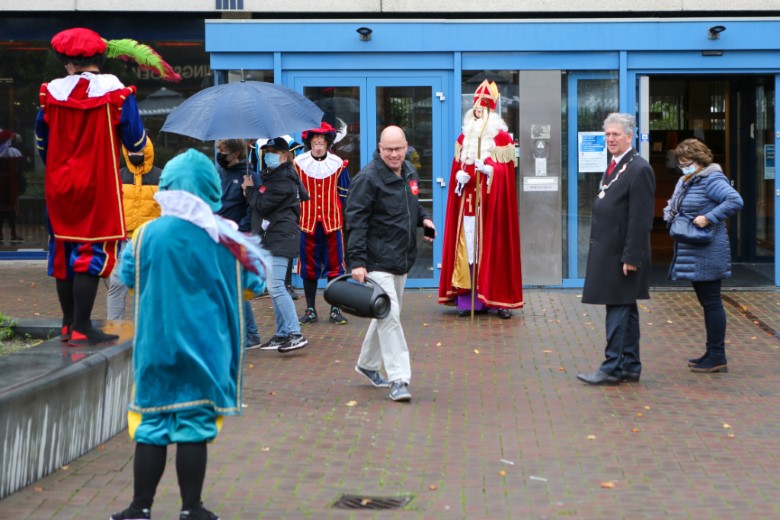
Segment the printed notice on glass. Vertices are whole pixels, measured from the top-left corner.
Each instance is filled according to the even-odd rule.
[[[764,144],[764,180],[771,180],[775,179],[775,146]]]
[[[578,132],[578,164],[579,172],[594,172],[603,173],[607,167],[607,152],[605,136],[605,132]]]

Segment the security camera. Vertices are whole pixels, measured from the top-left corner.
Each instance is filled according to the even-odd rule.
[[[373,30],[371,28],[367,27],[361,27],[356,30],[356,31],[359,35],[360,40],[363,41],[370,41]]]
[[[720,38],[720,33],[726,30],[726,27],[722,25],[717,25],[708,28],[708,39],[712,40],[716,40]]]

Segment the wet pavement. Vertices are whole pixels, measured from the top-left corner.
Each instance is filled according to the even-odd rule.
[[[527,518],[635,519],[640,518],[779,518],[780,511],[780,338],[774,332],[780,324],[780,291],[726,291],[728,374],[692,374],[684,361],[703,352],[704,329],[700,310],[692,290],[656,291],[640,308],[644,370],[640,383],[591,388],[575,380],[576,373],[595,370],[603,355],[603,307],[581,304],[578,291],[528,290],[526,307],[510,320],[478,315],[474,322],[438,305],[432,291],[407,290],[402,315],[412,358],[412,403],[402,404],[386,400],[387,390],[370,387],[353,369],[368,321],[356,318],[341,327],[324,321],[303,327],[311,346],[292,354],[256,351],[248,352],[245,370],[245,414],[228,420],[215,444],[211,446],[203,502],[223,519],[284,518],[518,519]],[[101,519],[127,506],[132,494],[132,444],[124,432],[46,478],[0,501],[0,519]],[[53,285],[40,262],[0,262],[0,312],[19,317],[57,318],[59,314]],[[172,447],[153,511],[155,520],[177,518],[179,501]],[[403,510],[357,512],[331,507],[342,494],[357,494],[368,507],[380,497],[414,496]],[[252,302],[263,338],[272,335],[273,315],[270,299],[258,299]],[[94,317],[105,316],[105,288],[101,286]],[[318,310],[325,316],[326,305],[319,295]]]

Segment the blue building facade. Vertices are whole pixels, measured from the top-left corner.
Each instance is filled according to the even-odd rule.
[[[321,107],[332,122],[347,129],[347,138],[336,145],[335,152],[349,160],[352,175],[373,156],[380,128],[393,123],[405,128],[413,151],[410,158],[421,172],[421,196],[442,229],[447,197],[450,166],[464,111],[471,106],[474,90],[483,79],[497,82],[502,96],[499,109],[517,143],[517,178],[524,281],[527,286],[577,287],[582,285],[588,241],[591,203],[606,162],[606,153],[598,145],[603,118],[612,111],[628,112],[637,116],[636,148],[651,162],[657,175],[656,222],[653,234],[654,283],[664,283],[672,245],[660,216],[679,175],[669,154],[679,141],[692,136],[705,140],[746,202],[745,209],[730,224],[735,271],[745,276],[737,285],[780,285],[780,267],[777,263],[780,185],[775,174],[774,153],[779,134],[775,96],[780,78],[780,52],[774,35],[780,33],[780,19],[525,20],[487,21],[432,20],[310,21],[206,20],[205,45],[219,82],[249,77],[278,82],[303,93]],[[410,286],[437,287],[441,247],[422,245],[420,259],[410,275]]]

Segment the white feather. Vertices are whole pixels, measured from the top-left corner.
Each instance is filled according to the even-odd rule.
[[[348,132],[348,126],[346,122],[340,118],[337,118],[339,125],[335,139],[333,144],[337,143],[347,136]]]

